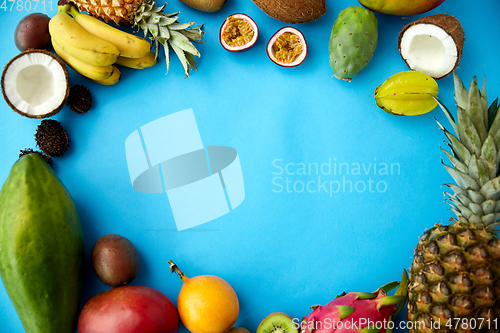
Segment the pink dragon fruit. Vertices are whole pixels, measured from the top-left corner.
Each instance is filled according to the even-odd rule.
[[[356,292],[344,293],[324,306],[318,305],[312,307],[313,311],[309,316],[304,318],[301,324],[301,333],[390,333],[395,325],[392,321],[395,315],[399,312],[406,302],[407,296],[408,276],[405,270],[401,282],[392,282],[380,288],[373,293]],[[399,286],[394,296],[388,296],[387,292],[393,289]]]

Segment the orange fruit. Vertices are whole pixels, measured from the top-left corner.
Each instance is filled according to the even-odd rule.
[[[183,281],[183,285],[179,294],[177,302],[177,306],[180,318],[182,322],[189,331],[193,333],[226,333],[233,327],[237,319],[239,311],[239,304],[237,296],[234,290],[226,281],[219,277],[211,275],[204,275],[188,278],[183,272],[178,269],[177,265],[170,260],[169,261],[171,272],[176,272]]]

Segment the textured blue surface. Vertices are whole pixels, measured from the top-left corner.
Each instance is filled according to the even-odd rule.
[[[65,108],[53,118],[61,121],[71,137],[71,146],[66,155],[55,160],[55,170],[73,196],[81,216],[86,246],[84,301],[107,287],[97,279],[90,266],[89,256],[93,243],[103,234],[118,233],[130,239],[140,252],[141,270],[133,284],[152,286],[176,301],[182,282],[169,273],[168,260],[173,259],[188,276],[212,274],[222,277],[234,287],[240,299],[240,313],[237,325],[255,331],[260,321],[270,312],[282,311],[299,318],[310,313],[309,305],[325,303],[344,291],[372,291],[387,282],[400,279],[403,268],[410,267],[414,247],[423,231],[437,222],[446,222],[452,215],[443,201],[443,183],[452,181],[440,163],[443,136],[434,119],[447,123],[439,109],[418,117],[399,117],[386,114],[375,105],[373,94],[375,88],[393,74],[407,69],[397,50],[398,31],[413,19],[376,14],[379,22],[379,43],[372,61],[350,84],[335,79],[328,63],[328,42],[333,22],[341,10],[359,2],[352,0],[327,0],[328,12],[316,22],[296,25],[307,38],[309,52],[305,63],[295,68],[282,68],[272,63],[264,50],[268,39],[285,24],[265,15],[251,0],[228,0],[221,11],[211,14],[196,11],[175,0],[167,4],[167,12],[181,11],[180,20],[205,24],[206,42],[200,45],[199,69],[186,79],[179,61],[173,58],[168,76],[162,54],[157,66],[144,70],[122,69],[122,80],[116,86],[101,86],[71,71],[71,83],[88,85],[94,97],[94,108],[82,117]],[[245,183],[246,198],[238,208],[216,220],[178,233],[166,196],[136,192],[131,186],[125,154],[125,139],[142,125],[166,115],[192,107],[204,144],[234,147],[238,152]],[[489,101],[500,95],[498,56],[500,51],[498,40],[500,3],[495,0],[484,0],[480,3],[463,0],[449,0],[428,14],[449,12],[461,20],[466,36],[465,48],[458,72],[467,86],[475,74],[480,80],[487,75]],[[34,133],[40,121],[21,117],[0,101],[0,182],[5,180],[21,148],[35,148]],[[244,53],[229,53],[219,45],[218,31],[226,16],[241,11],[253,17],[260,28],[259,41]],[[28,12],[18,11],[7,1],[7,10],[0,9],[2,32],[0,62],[3,66],[18,53],[13,40],[15,25]],[[0,332],[18,333],[24,331],[4,289],[0,285]],[[439,80],[440,99],[454,110],[452,77]],[[54,15],[57,8],[46,1],[46,14]]]

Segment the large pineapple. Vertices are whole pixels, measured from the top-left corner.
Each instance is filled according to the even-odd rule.
[[[194,22],[182,23],[177,22],[179,12],[169,14],[163,13],[166,3],[160,7],[156,7],[155,0],[60,0],[58,4],[73,3],[81,11],[85,11],[94,16],[103,19],[105,22],[112,21],[117,25],[121,23],[129,24],[133,26],[138,26],[144,33],[145,38],[149,37],[156,47],[156,56],[158,56],[159,50],[159,43],[163,45],[166,58],[167,72],[168,72],[170,64],[169,50],[172,49],[180,60],[187,77],[191,68],[196,70],[194,55],[200,57],[200,53],[191,42],[201,42],[204,32],[201,26],[193,27]]]
[[[452,134],[439,124],[447,138],[451,153],[443,149],[452,164],[445,167],[457,184],[445,184],[455,193],[447,193],[447,200],[456,216],[450,225],[437,224],[423,234],[416,248],[410,274],[408,316],[410,332],[500,332],[500,241],[494,229],[499,226],[500,210],[500,112],[498,112],[498,99],[488,107],[486,97],[485,83],[480,93],[475,77],[467,91],[458,75],[454,74],[455,96],[457,107],[457,123],[443,104],[438,102],[448,118],[456,134]]]

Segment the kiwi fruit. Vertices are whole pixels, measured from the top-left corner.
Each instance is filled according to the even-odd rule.
[[[239,327],[234,327],[226,333],[250,333],[250,331],[245,328]]]
[[[279,312],[274,312],[267,316],[260,324],[257,329],[257,333],[298,333],[299,323],[293,321],[292,317],[285,313]]]
[[[215,12],[220,10],[224,4],[226,0],[179,0],[183,3],[193,8],[201,11],[210,13]]]

